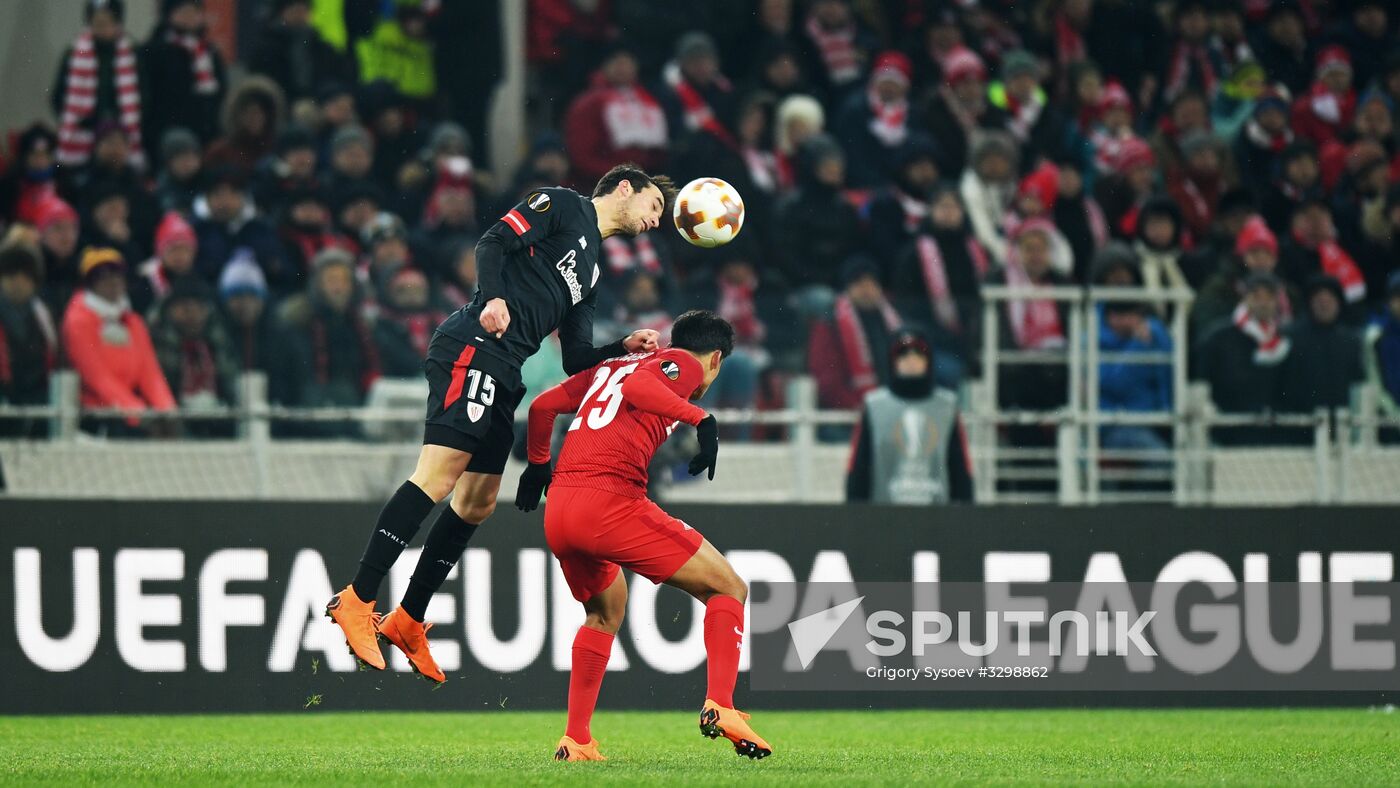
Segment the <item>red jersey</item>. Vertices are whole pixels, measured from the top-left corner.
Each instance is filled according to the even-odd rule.
[[[613,358],[575,375],[538,396],[531,404],[528,426],[529,462],[546,463],[550,458],[550,440],[556,415],[568,412],[576,413],[553,473],[552,486],[592,488],[634,498],[645,497],[649,466],[656,451],[681,421],[696,426],[707,414],[688,399],[705,382],[701,363],[684,350],[668,349]]]

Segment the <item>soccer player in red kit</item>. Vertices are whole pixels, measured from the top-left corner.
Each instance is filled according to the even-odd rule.
[[[713,545],[687,524],[670,516],[646,496],[648,465],[679,422],[696,426],[701,449],[688,468],[692,476],[706,470],[713,480],[718,448],[717,420],[692,402],[704,394],[733,348],[733,327],[712,312],[696,310],[684,314],[674,322],[669,349],[612,357],[539,395],[531,404],[528,424],[530,465],[522,477],[516,503],[524,512],[535,509],[546,486],[545,537],[575,598],[582,603],[587,616],[573,643],[567,729],[556,749],[555,760],[604,760],[590,731],[590,722],[615,636],[625,612],[628,591],[620,567],[687,592],[705,605],[704,640],[707,657],[707,690],[699,721],[701,733],[712,739],[725,736],[742,756],[765,758],[773,749],[747,725],[748,715],[736,710],[733,701],[743,630],[747,586]],[[550,441],[555,418],[561,413],[575,413],[555,469],[550,469]]]

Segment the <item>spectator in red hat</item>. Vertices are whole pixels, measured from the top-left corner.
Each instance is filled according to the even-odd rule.
[[[1034,220],[1044,220],[1053,221],[1054,211],[1059,193],[1060,169],[1047,160],[1020,180],[1012,205],[1002,220],[1001,225],[1007,238],[1016,237],[1023,223]],[[1072,274],[1074,266],[1073,252],[1063,235],[1057,234],[1051,253],[1051,266],[1057,274],[1068,277]]]
[[[938,147],[940,171],[955,177],[966,168],[973,138],[979,131],[1004,127],[1006,120],[1004,112],[986,101],[987,69],[981,58],[967,47],[956,47],[942,61],[943,81],[934,88],[925,103],[928,128]]]
[[[1115,158],[1119,156],[1121,147],[1130,139],[1139,139],[1133,128],[1133,104],[1125,88],[1116,81],[1110,81],[1104,87],[1093,115],[1094,120],[1087,132],[1094,155],[1095,167],[1101,175],[1115,170]]]
[[[1244,282],[1252,274],[1275,274],[1278,264],[1278,240],[1261,217],[1255,216],[1245,222],[1235,241],[1233,253],[1222,259],[1220,269],[1208,279],[1199,291],[1190,311],[1190,329],[1193,337],[1202,337],[1210,327],[1230,315],[1244,295]],[[1278,299],[1276,311],[1282,324],[1286,324],[1291,320],[1297,293],[1290,286],[1284,285],[1277,289]]]
[[[1292,110],[1292,123],[1299,136],[1320,146],[1338,137],[1351,126],[1355,109],[1356,95],[1353,89],[1353,73],[1349,53],[1339,46],[1328,46],[1318,54],[1315,69],[1315,79],[1309,90],[1295,100]]]
[[[59,197],[52,197],[41,202],[35,211],[35,225],[38,232],[41,251],[44,259],[43,297],[51,311],[61,314],[78,282],[78,246],[80,226],[78,214],[69,204]]]
[[[476,216],[476,201],[470,160],[465,157],[452,157],[439,164],[436,184],[430,194],[424,215],[423,225],[416,240],[430,259],[424,263],[430,271],[437,274],[449,271],[455,263],[457,250],[465,239],[477,237],[480,231]]]
[[[168,212],[162,220],[155,235],[155,256],[138,266],[130,291],[133,311],[150,318],[150,309],[155,303],[167,295],[179,280],[195,274],[194,267],[198,246],[197,238],[193,228],[178,212]]]
[[[73,296],[64,315],[62,333],[64,349],[80,381],[82,407],[169,411],[175,409],[175,401],[159,365],[145,322],[132,310],[126,291],[126,264],[115,250],[98,248],[85,250],[80,266],[83,289]],[[116,435],[145,435],[151,427],[135,415],[121,420],[87,422],[90,428]]]
[[[607,56],[592,77],[590,88],[579,95],[568,108],[563,126],[569,155],[574,165],[575,183],[591,185],[613,166],[631,160],[650,173],[662,169],[666,161],[668,144],[668,127],[664,110],[654,95],[640,85],[638,60],[630,50],[618,47]]]
[[[1111,233],[1120,238],[1131,238],[1136,232],[1138,211],[1152,194],[1157,180],[1156,158],[1151,147],[1139,137],[1131,137],[1106,150],[1108,174],[1095,183],[1095,196],[1103,211]]]
[[[893,175],[897,152],[909,136],[910,130],[923,126],[922,117],[912,117],[909,95],[912,66],[908,58],[900,52],[889,51],[880,54],[874,62],[864,95],[853,95],[847,99],[833,126],[833,133],[848,154],[848,184],[856,188],[870,188],[888,183]]]

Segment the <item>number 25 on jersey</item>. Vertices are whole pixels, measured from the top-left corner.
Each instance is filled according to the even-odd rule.
[[[614,420],[622,403],[622,385],[627,376],[637,369],[638,363],[634,362],[614,369],[605,366],[598,368],[576,416],[569,428],[570,433],[586,424],[587,429],[596,430],[604,428]]]

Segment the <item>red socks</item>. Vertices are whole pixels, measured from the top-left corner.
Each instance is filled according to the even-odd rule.
[[[737,677],[744,622],[744,604],[731,596],[715,595],[707,603],[704,624],[704,639],[707,656],[707,686],[706,697],[723,707],[734,708],[733,692]]]
[[[584,746],[591,741],[590,723],[607,666],[614,639],[613,635],[581,625],[574,640],[572,650],[572,669],[570,679],[568,701],[568,717],[566,735]]]

